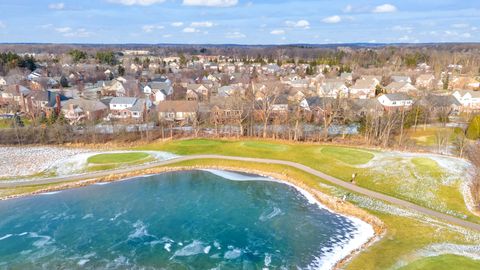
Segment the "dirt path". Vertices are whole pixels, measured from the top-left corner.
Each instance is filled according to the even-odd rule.
[[[301,170],[326,180],[336,185],[371,198],[382,200],[426,215],[474,230],[480,231],[480,224],[475,223],[464,220],[439,212],[417,205],[413,203],[390,196],[364,188],[358,186],[326,174],[301,164],[289,161],[267,159],[239,157],[216,155],[192,155],[190,156],[185,156],[163,161],[114,170],[104,171],[73,176],[42,179],[38,180],[24,181],[8,181],[0,182],[0,188],[11,188],[23,186],[30,186],[34,185],[83,180],[108,176],[114,174],[119,174],[148,169],[159,166],[172,164],[185,161],[200,159],[217,159],[252,162],[272,164],[277,164],[290,166]]]

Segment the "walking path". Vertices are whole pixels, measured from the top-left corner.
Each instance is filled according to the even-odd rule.
[[[159,166],[172,164],[184,161],[203,159],[217,159],[252,162],[260,163],[275,164],[290,166],[301,170],[326,180],[336,185],[371,198],[382,200],[435,218],[473,230],[480,231],[480,224],[474,223],[423,207],[410,202],[377,192],[357,186],[321,172],[304,165],[295,162],[280,160],[253,158],[240,157],[216,155],[192,155],[190,156],[184,156],[168,160],[134,166],[127,168],[105,171],[65,177],[48,178],[44,179],[25,181],[19,181],[13,180],[0,182],[0,188],[7,188],[64,182],[90,179],[108,176],[114,174],[119,174],[148,169]]]

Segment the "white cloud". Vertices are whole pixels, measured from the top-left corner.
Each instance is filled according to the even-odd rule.
[[[68,27],[61,27],[59,28],[55,28],[55,31],[59,33],[64,33],[71,32],[72,30],[72,28]]]
[[[161,37],[165,38],[169,38],[173,36],[170,34],[165,34]]]
[[[61,2],[62,3],[52,3],[48,5],[48,8],[51,9],[57,10],[61,10],[65,8],[65,4]]]
[[[468,28],[469,26],[469,24],[463,23],[459,23],[457,24],[453,24],[452,27],[457,28]]]
[[[281,35],[285,34],[285,31],[281,29],[274,29],[276,30],[272,30],[270,33],[270,34],[275,35]]]
[[[48,29],[54,26],[52,25],[54,24],[45,24],[38,26],[43,29]]]
[[[92,33],[87,31],[87,30],[83,28],[80,28],[74,31],[68,32],[63,35],[66,37],[78,37],[83,38],[90,37]]]
[[[352,12],[353,8],[353,6],[349,4],[343,9],[343,12],[348,13]]]
[[[382,5],[376,6],[372,11],[372,12],[377,13],[389,13],[397,11],[397,7],[391,4],[384,4]]]
[[[403,35],[405,36],[400,37],[398,40],[402,42],[406,42],[410,40],[410,37],[407,35]]]
[[[164,28],[164,26],[158,25],[144,25],[143,27],[142,25],[142,30],[147,33],[149,33],[155,30],[165,29]]]
[[[184,23],[182,22],[175,22],[171,23],[171,26],[175,27],[179,27],[183,26]]]
[[[65,37],[80,37],[84,38],[86,37],[90,37],[92,33],[87,31],[85,28],[73,29],[70,27],[61,27],[59,28],[55,28],[54,30],[59,33],[61,34]]]
[[[125,5],[130,6],[136,5],[147,6],[159,3],[162,3],[166,1],[164,0],[108,0],[108,2],[112,3]]]
[[[238,0],[183,0],[183,5],[190,6],[198,6],[217,7],[227,7],[234,6],[238,4]]]
[[[208,27],[206,28],[214,26],[214,23],[213,23],[209,21],[206,21],[202,22],[192,22],[190,26],[194,28],[199,27]]]
[[[240,32],[229,32],[225,34],[226,38],[233,39],[239,39],[246,38],[246,35]]]
[[[464,38],[470,38],[473,36],[471,34],[467,32],[468,33],[463,33],[461,36]]]
[[[183,29],[183,32],[188,33],[195,33],[200,31],[195,28],[191,27],[187,27]]]
[[[392,30],[397,31],[399,31],[411,33],[413,31],[413,27],[408,26],[404,26],[398,25],[392,28]]]
[[[310,23],[306,20],[300,20],[298,21],[286,21],[285,23],[288,27],[299,28],[307,29],[310,28]]]
[[[336,15],[328,17],[327,17],[322,20],[324,23],[328,23],[333,24],[341,22],[342,18],[340,16]]]
[[[0,22],[0,29],[5,29],[6,27],[6,26],[1,20]]]

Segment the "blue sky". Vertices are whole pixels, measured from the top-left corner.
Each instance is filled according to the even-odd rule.
[[[480,0],[390,0],[385,1],[343,0],[147,0],[67,0],[53,1],[23,0],[0,0],[0,42],[102,43],[158,43],[217,44],[224,43],[247,44],[276,44],[309,43],[315,44],[359,42],[480,42]]]

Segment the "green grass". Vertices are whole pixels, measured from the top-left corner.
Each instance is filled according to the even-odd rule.
[[[154,157],[147,153],[139,152],[130,152],[128,153],[116,153],[100,154],[93,156],[89,157],[87,160],[88,165],[86,169],[87,172],[94,172],[99,171],[110,170],[118,168],[124,166],[129,166],[141,164],[155,160]]]
[[[196,140],[192,139],[156,143],[140,146],[135,150],[157,150],[170,152],[181,155],[206,154],[215,154],[233,156],[277,159],[297,162],[336,177],[345,181],[350,181],[352,173],[357,173],[357,185],[403,199],[442,212],[455,215],[476,222],[480,222],[480,218],[472,214],[466,206],[460,190],[460,183],[465,176],[460,176],[447,186],[442,179],[444,172],[435,161],[427,158],[385,157],[391,160],[388,166],[375,166],[366,168],[361,166],[369,161],[377,154],[383,153],[375,150],[357,148],[315,144],[303,144],[265,140],[210,140],[204,139]]]
[[[356,149],[338,147],[326,146],[321,149],[322,153],[328,156],[330,156],[347,164],[352,165],[359,165],[367,163],[374,158],[374,154],[366,151],[354,150]]]
[[[447,127],[435,127],[429,126],[425,128],[418,126],[415,131],[415,128],[410,128],[407,132],[407,137],[413,140],[416,145],[426,147],[435,147],[437,144],[437,139],[436,137],[438,133],[442,133],[446,134],[450,137],[450,141],[453,141],[455,134],[455,128]]]
[[[399,269],[404,270],[454,270],[469,270],[480,269],[480,260],[474,260],[466,257],[453,255],[441,255],[443,256],[430,257],[421,259]]]
[[[152,156],[147,153],[137,152],[133,152],[129,153],[121,153],[103,154],[99,154],[88,158],[87,162],[91,164],[102,165],[108,164],[129,163],[136,162],[150,157]]]

